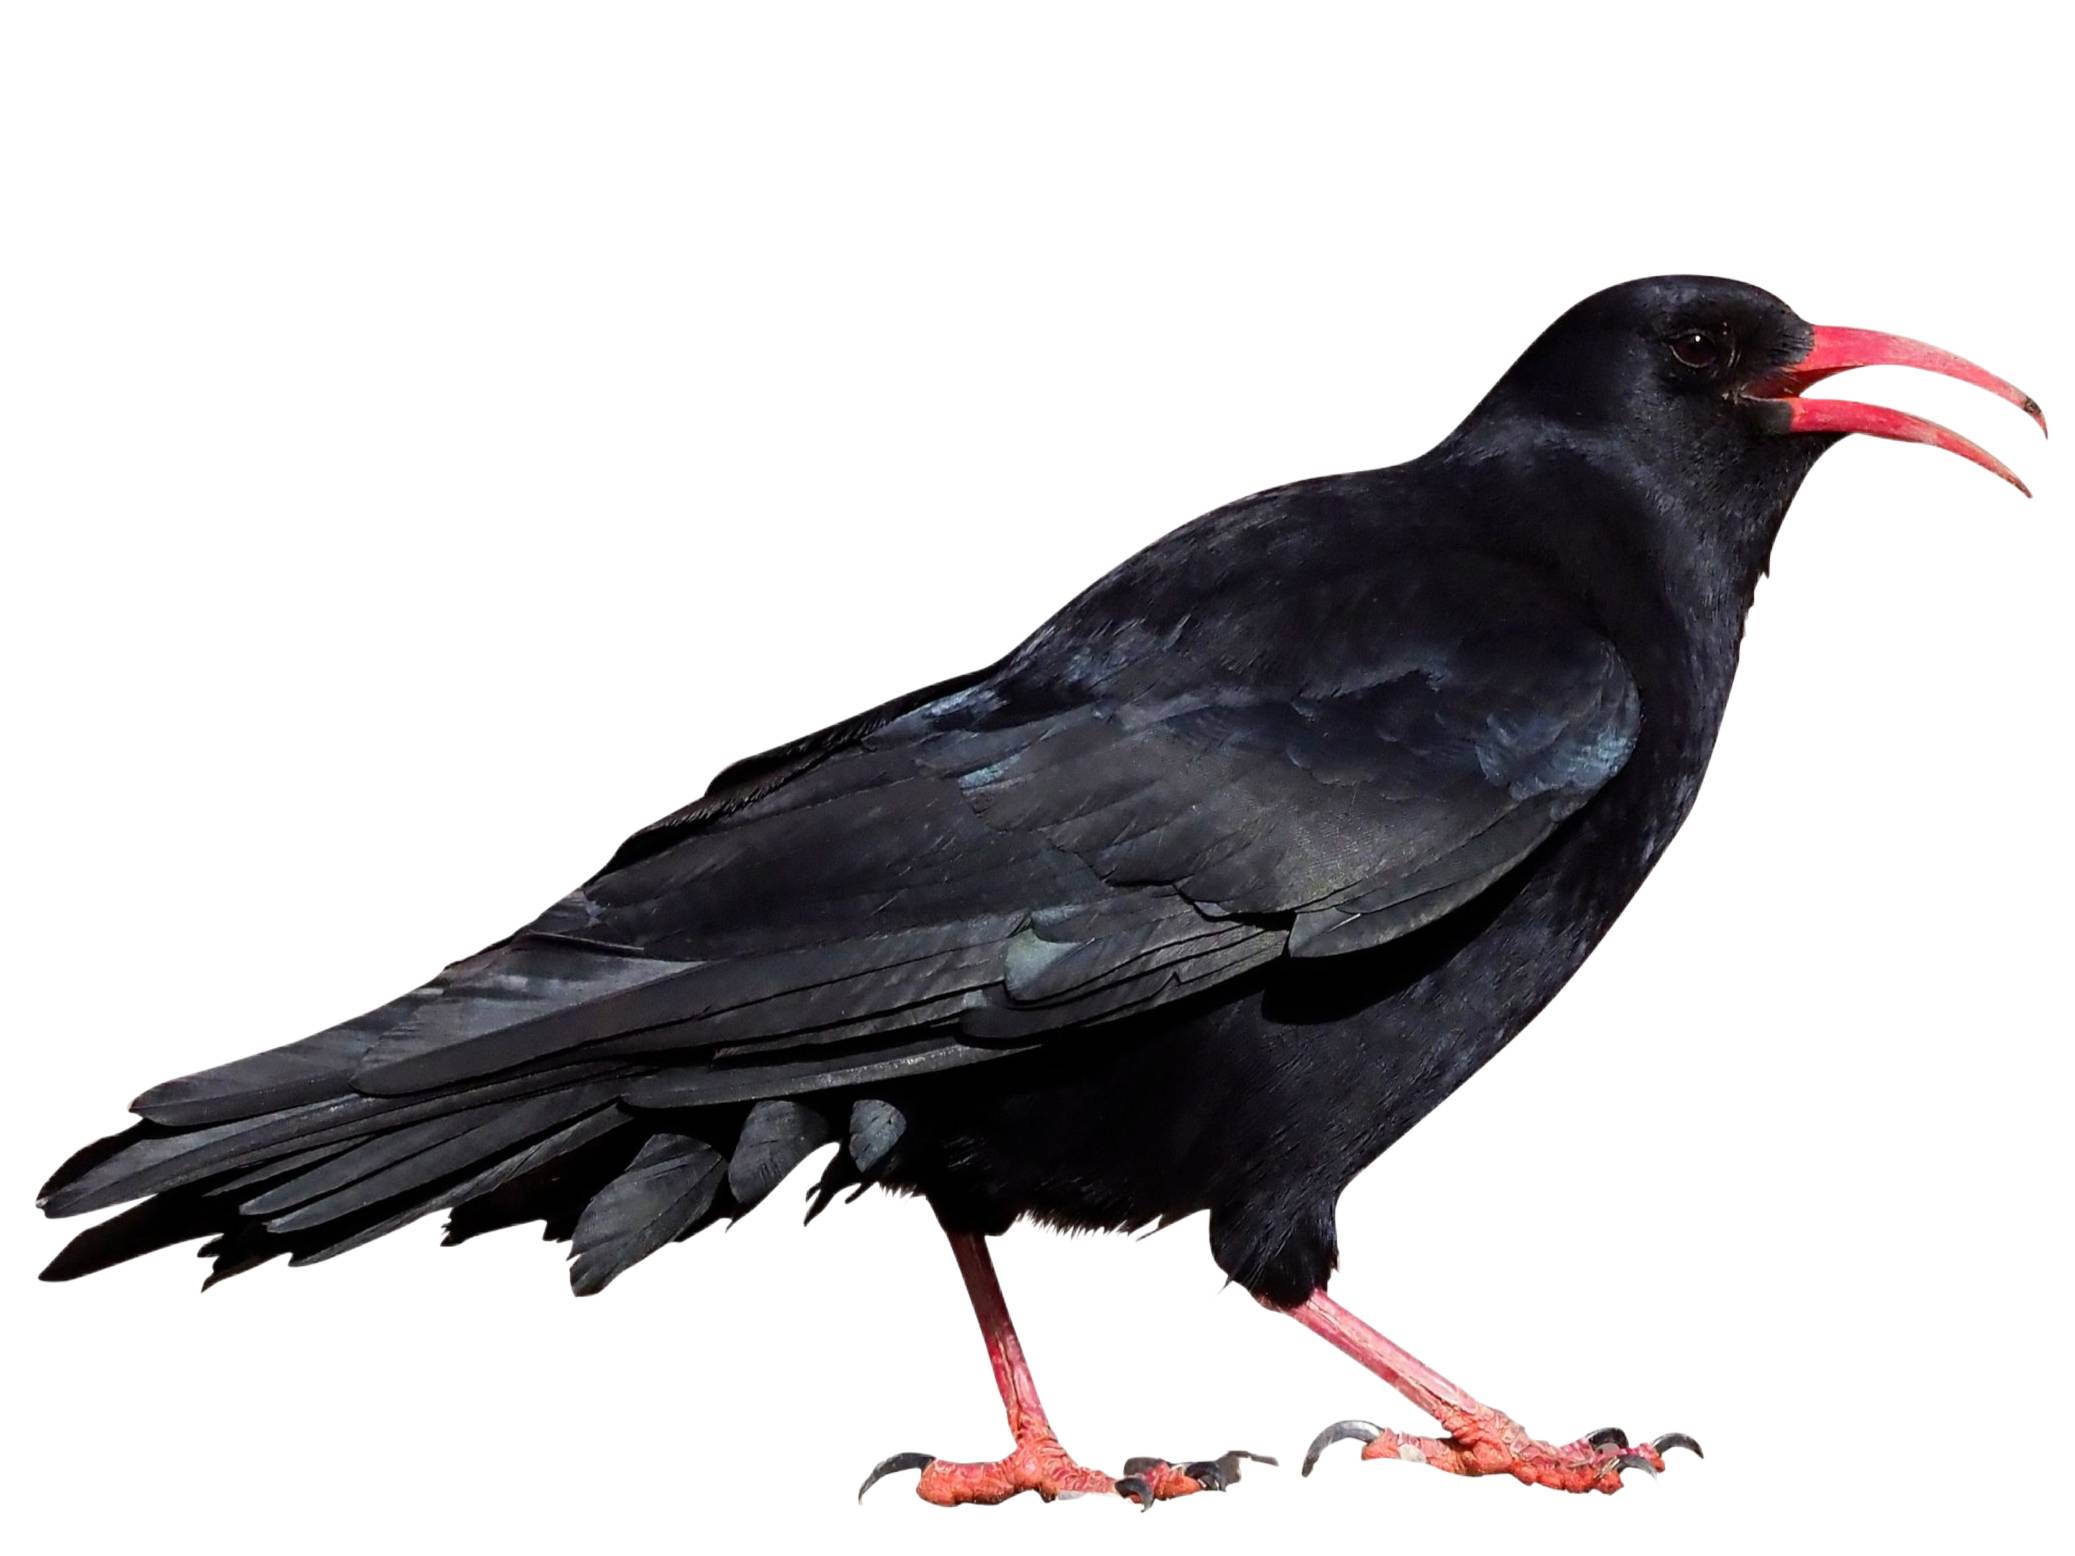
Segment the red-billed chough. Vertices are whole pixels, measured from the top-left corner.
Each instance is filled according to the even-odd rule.
[[[1049,1430],[984,1243],[1022,1215],[1065,1227],[1127,1230],[1207,1211],[1212,1256],[1231,1279],[1358,1359],[1441,1423],[1433,1439],[1343,1421],[1312,1445],[1358,1435],[1371,1456],[1602,1492],[1691,1438],[1540,1440],[1437,1375],[1330,1300],[1338,1197],[1351,1179],[1516,1034],[1576,971],[1656,862],[1694,803],[1734,676],[1745,615],[1787,506],[1820,453],[1851,431],[1936,444],[2017,480],[1973,443],[1903,413],[1799,392],[1856,365],[1912,364],[1983,386],[2040,416],[2027,396],[1957,357],[1895,336],[1809,326],[1771,295],[1732,281],[1671,276],[1610,288],[1564,313],[1442,444],[1408,464],[1275,487],[1190,522],[1115,568],[1002,659],[726,769],[703,798],[632,836],[597,875],[524,928],[383,1007],[309,1038],[147,1090],[132,1129],[79,1151],[42,1191],[52,1216],[141,1202],[75,1238],[45,1273],[60,1280],[195,1237],[221,1279],[285,1253],[293,1264],[331,1257],[434,1211],[449,1211],[449,1241],[533,1220],[571,1244],[574,1289],[591,1294],[663,1244],[749,1211],[817,1146],[837,1144],[812,1204],[872,1183],[925,1196],[948,1232],[1006,1402],[1016,1451],[993,1465],[898,1454],[933,1503],[1115,1489],[1146,1504],[1236,1479],[1240,1459],[1130,1462],[1119,1479],[1074,1464]]]

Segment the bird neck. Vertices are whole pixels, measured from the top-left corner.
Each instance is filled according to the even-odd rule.
[[[1536,556],[1581,601],[1630,666],[1667,760],[1705,765],[1737,666],[1744,625],[1787,508],[1820,450],[1817,439],[1781,439],[1777,448],[1688,448],[1674,466],[1637,450],[1616,428],[1567,421],[1495,397],[1426,459],[1446,480],[1470,488],[1475,499],[1463,506],[1502,528],[1506,548]]]

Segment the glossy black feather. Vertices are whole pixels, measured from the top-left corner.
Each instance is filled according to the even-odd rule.
[[[372,1202],[380,1206],[380,1214],[357,1225],[345,1235],[312,1247],[297,1260],[302,1263],[348,1251],[424,1216],[451,1207],[458,1212],[533,1176],[554,1169],[583,1148],[629,1128],[627,1116],[615,1107],[605,1106],[579,1115],[575,1120],[515,1150],[494,1155],[486,1165],[453,1181],[425,1175],[415,1191],[397,1191]],[[523,1219],[536,1219],[531,1212]]]
[[[879,1098],[859,1098],[851,1105],[846,1142],[847,1153],[861,1176],[868,1179],[878,1174],[894,1151],[906,1129],[906,1118],[896,1106]]]
[[[746,1116],[727,1166],[728,1189],[736,1203],[746,1208],[758,1203],[810,1153],[831,1138],[834,1132],[824,1114],[789,1099],[769,1099],[757,1103]]]
[[[692,1230],[712,1205],[724,1181],[726,1160],[702,1140],[665,1132],[646,1141],[625,1171],[611,1181],[588,1203],[576,1225],[572,1246],[571,1285],[579,1296],[597,1293],[632,1265],[666,1243]]]

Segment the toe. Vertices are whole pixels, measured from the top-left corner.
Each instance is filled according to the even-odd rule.
[[[1246,1462],[1274,1465],[1277,1461],[1273,1457],[1242,1450],[1231,1450],[1218,1458],[1193,1461],[1179,1464],[1162,1457],[1135,1457],[1125,1462],[1118,1490],[1127,1495],[1134,1495],[1140,1485],[1159,1501],[1208,1491],[1222,1492],[1241,1480],[1241,1465]],[[1125,1490],[1125,1482],[1135,1482],[1134,1490]]]

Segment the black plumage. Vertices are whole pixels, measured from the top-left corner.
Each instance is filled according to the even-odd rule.
[[[992,1233],[1024,1214],[1069,1227],[1130,1228],[1206,1211],[1218,1265],[1268,1302],[1291,1307],[1325,1284],[1336,1255],[1335,1202],[1350,1179],[1517,1033],[1577,969],[1662,853],[1691,807],[1729,694],[1745,615],[1790,498],[1839,426],[1783,437],[1821,334],[1757,289],[1701,278],[1661,278],[1603,292],[1559,319],[1443,444],[1407,464],[1264,490],[1184,526],[1115,568],[1001,660],[727,769],[702,800],[629,838],[601,872],[520,931],[380,1009],[304,1040],[147,1090],[134,1129],[76,1155],[44,1190],[52,1215],[146,1202],[80,1237],[48,1271],[63,1279],[178,1240],[212,1235],[219,1272],[329,1256],[427,1213],[451,1210],[450,1241],[530,1219],[573,1241],[573,1283],[594,1292],[662,1244],[753,1207],[818,1145],[838,1142],[816,1201],[870,1182],[925,1195],[954,1232]]]
[[[726,1172],[726,1159],[702,1140],[673,1132],[657,1132],[646,1140],[627,1167],[587,1202],[573,1230],[572,1287],[580,1296],[602,1290],[614,1277],[666,1243],[693,1232],[713,1205]]]

